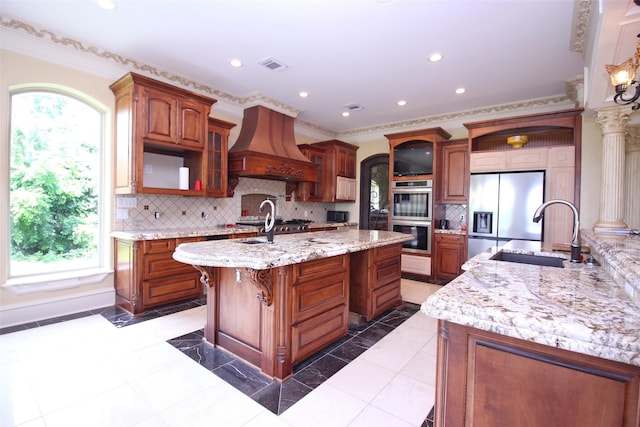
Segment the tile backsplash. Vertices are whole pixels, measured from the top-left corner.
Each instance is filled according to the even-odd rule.
[[[307,219],[317,222],[326,222],[326,210],[333,208],[333,204],[329,203],[286,201],[285,191],[286,187],[286,182],[248,178],[241,177],[233,198],[215,198],[151,195],[119,195],[114,198],[114,231],[155,230],[179,228],[187,228],[210,227],[220,224],[227,224],[234,223],[241,215],[241,196],[248,194],[268,194],[276,197],[276,216],[285,219]]]

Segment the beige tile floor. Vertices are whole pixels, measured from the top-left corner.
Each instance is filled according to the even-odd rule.
[[[0,426],[50,427],[125,426],[151,427],[178,426],[386,426],[420,426],[433,405],[435,388],[436,320],[417,313],[278,417],[165,342],[169,339],[203,328],[206,307],[199,307],[119,329],[99,315],[73,320],[0,336]],[[403,279],[402,291],[405,301],[420,303],[441,287]]]

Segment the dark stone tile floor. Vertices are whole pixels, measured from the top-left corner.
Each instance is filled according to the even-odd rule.
[[[371,321],[357,325],[350,325],[348,334],[319,352],[294,366],[292,378],[281,383],[264,376],[259,369],[236,358],[222,350],[214,348],[203,341],[203,329],[168,341],[186,355],[275,414],[281,414],[294,404],[377,342],[418,311],[420,305],[404,302],[400,307],[387,311]]]

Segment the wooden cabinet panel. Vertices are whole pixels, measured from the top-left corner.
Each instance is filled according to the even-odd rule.
[[[296,284],[292,290],[292,314],[294,323],[300,322],[317,315],[337,305],[344,304],[347,299],[348,283],[346,274],[337,274],[334,276],[326,277]]]
[[[336,179],[336,201],[355,201],[356,197],[356,180],[352,178],[346,178],[339,175]]]
[[[330,310],[293,326],[292,329],[292,363],[296,363],[303,360],[314,353],[341,337],[348,333],[348,308],[346,303]]]
[[[479,153],[470,153],[470,173],[479,172],[487,172],[502,171],[506,170],[506,156],[501,152],[483,152]]]
[[[562,147],[553,147],[549,149],[548,158],[548,167],[552,168],[559,167],[575,167],[575,147],[571,146],[564,146]]]
[[[436,232],[435,237],[435,262],[434,275],[437,279],[448,280],[452,280],[462,273],[461,266],[466,260],[466,245],[465,236],[459,235],[440,234]]]
[[[401,256],[401,266],[402,272],[417,274],[425,276],[431,276],[431,257],[415,255],[407,254],[403,253]]]
[[[442,427],[470,425],[483,427],[523,425],[523,419],[530,426],[549,425],[567,427],[580,427],[588,425],[634,427],[639,426],[640,367],[633,366],[559,349],[446,322],[439,321],[439,330],[435,424]]]
[[[369,321],[386,310],[401,304],[400,286],[401,274],[401,245],[396,244],[351,254],[350,289],[349,310],[363,316]]]
[[[163,142],[173,144],[177,143],[177,101],[175,97],[170,95],[165,92],[145,87],[142,91],[142,138],[158,142]]]
[[[202,287],[200,281],[200,274],[194,270],[193,272],[181,275],[168,277],[155,280],[146,280],[143,284],[143,302],[145,307],[155,306],[174,302],[185,299],[193,298],[202,295]]]
[[[348,269],[349,265],[349,257],[337,256],[336,257],[324,258],[294,265],[294,280],[298,282],[306,280],[311,280],[316,278],[325,277],[328,271],[331,271],[337,274]]]
[[[545,169],[547,166],[547,158],[548,148],[540,148],[538,149],[515,149],[505,152],[506,158],[506,166],[507,170],[534,170]]]
[[[440,189],[436,193],[440,195],[440,201],[443,203],[458,204],[465,204],[468,200],[469,170],[469,166],[468,143],[465,139],[462,143],[447,143],[442,145],[441,150],[442,167],[439,169],[442,173],[436,185]]]
[[[144,314],[147,308],[158,305],[171,303],[195,297],[202,295],[202,285],[200,281],[200,274],[190,265],[173,260],[172,255],[177,245],[181,243],[203,241],[204,237],[149,240],[136,242],[115,239],[115,273],[116,305],[136,315]]]

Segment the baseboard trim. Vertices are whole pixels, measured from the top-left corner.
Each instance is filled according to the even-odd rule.
[[[35,301],[27,303],[4,306],[0,306],[0,329],[23,324],[72,314],[106,307],[115,305],[115,289],[101,289],[80,294],[68,295],[61,297]]]

